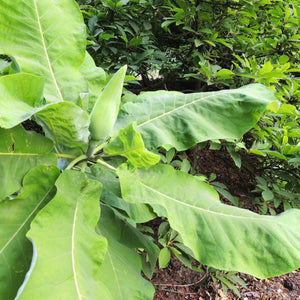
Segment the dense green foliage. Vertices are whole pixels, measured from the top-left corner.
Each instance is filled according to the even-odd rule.
[[[261,157],[263,164],[271,164],[273,159],[282,159],[280,173],[295,167],[295,178],[299,162],[298,123],[299,114],[294,103],[279,103],[271,89],[284,102],[292,102],[286,95],[288,91],[294,98],[293,87],[298,83],[295,78],[276,78],[294,66],[293,58],[281,55],[279,60],[255,65],[252,51],[248,50],[253,59],[237,59],[251,69],[248,74],[238,74],[229,66],[220,66],[226,74],[221,84],[229,85],[235,75],[242,80],[232,89],[187,94],[166,91],[146,92],[120,101],[126,66],[109,80],[86,50],[86,27],[79,7],[74,0],[1,0],[0,10],[7,13],[0,16],[0,91],[0,169],[2,173],[0,180],[0,299],[153,299],[154,288],[141,274],[151,277],[158,258],[160,267],[167,265],[171,250],[188,265],[195,259],[201,263],[220,270],[244,272],[263,278],[279,275],[300,267],[300,213],[295,195],[298,182],[286,177],[274,177],[272,185],[258,173],[259,188],[264,200],[278,203],[277,195],[287,197],[285,193],[289,189],[291,195],[285,205],[286,211],[275,216],[262,215],[220,202],[217,191],[202,178],[173,168],[168,159],[160,160],[159,150],[164,149],[167,153],[172,149],[184,151],[201,142],[225,140],[235,162],[239,164],[238,155],[233,152],[243,144],[237,142],[252,128],[256,138],[250,152]],[[135,58],[127,55],[127,48],[139,49],[143,54],[134,64],[132,59],[128,68],[140,73],[147,59],[156,59],[156,47],[151,49],[156,30],[187,31],[187,42],[194,41],[190,55],[177,55],[181,50],[174,47],[175,69],[169,68],[166,48],[160,52],[168,65],[161,70],[193,70],[197,62],[201,80],[200,50],[205,63],[212,67],[213,48],[218,44],[230,49],[226,41],[215,41],[207,30],[197,29],[201,35],[210,35],[202,44],[195,32],[193,16],[199,17],[205,26],[210,13],[216,16],[214,20],[222,29],[221,5],[215,5],[212,12],[207,1],[203,7],[194,1],[169,2],[163,6],[153,1],[84,1],[92,45],[99,56],[95,56],[97,62],[112,68],[119,68],[125,58]],[[240,4],[229,0],[225,13],[245,27],[246,20],[258,19],[256,9],[273,1],[259,1],[253,6],[245,0]],[[158,217],[168,220],[160,229],[162,250],[144,231],[143,223]],[[98,20],[109,18],[118,21],[118,13],[125,13],[133,17],[126,19],[132,31],[119,29],[125,24],[99,26]],[[25,129],[22,123],[33,119],[42,127],[40,133]],[[150,22],[155,6],[160,8],[158,16],[164,23]],[[232,9],[244,11],[245,20],[233,17]],[[242,86],[244,78],[261,82]],[[234,42],[246,53],[241,38]],[[122,38],[112,37],[116,28],[122,33]],[[286,23],[294,16],[285,10]],[[200,6],[208,15],[196,13]],[[109,51],[120,59],[116,64]],[[112,38],[117,40],[116,46],[109,43]],[[181,64],[180,58],[185,56],[186,64]],[[159,66],[161,61],[157,60],[154,65]],[[102,46],[100,40],[108,43]]]

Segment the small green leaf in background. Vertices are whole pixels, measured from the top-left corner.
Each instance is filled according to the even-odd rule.
[[[149,151],[145,148],[141,134],[136,130],[136,123],[131,123],[125,128],[120,130],[119,135],[110,142],[103,150],[112,156],[119,155],[126,157],[132,165],[138,168],[143,167],[147,169],[151,166],[157,164],[160,160],[160,156]]]
[[[20,73],[12,75],[4,76],[0,77],[0,127],[5,128],[9,128],[13,127],[30,118],[33,114],[41,109],[40,107],[43,105],[43,93],[44,81],[42,77],[24,73]]]
[[[31,170],[25,175],[21,192],[12,200],[8,200],[0,202],[0,221],[1,219],[0,233],[0,299],[12,299],[16,296],[18,289],[21,285],[28,270],[30,265],[32,254],[32,246],[30,242],[26,237],[26,234],[29,229],[31,221],[39,210],[45,206],[54,195],[56,190],[54,184],[60,173],[57,167],[51,166],[39,165]]]
[[[104,259],[107,247],[106,239],[97,235],[95,229],[100,213],[99,201],[102,188],[99,182],[88,179],[85,174],[71,170],[65,170],[56,182],[57,191],[56,195],[48,205],[41,210],[31,224],[31,228],[27,235],[33,243],[36,255],[33,260],[30,272],[20,291],[19,300],[44,299],[108,299],[109,293],[101,283],[99,275],[99,269]]]
[[[265,202],[266,201],[272,201],[270,200],[274,199],[274,195],[272,191],[268,189],[267,189],[262,192],[262,196]]]
[[[2,173],[0,177],[0,200],[19,190],[24,175],[32,168],[38,165],[43,164],[57,165],[57,158],[55,154],[50,152],[53,150],[53,143],[48,139],[43,136],[32,131],[27,131],[20,125],[11,129],[0,129],[0,169]]]
[[[171,258],[171,252],[169,248],[165,247],[166,248],[162,248],[159,254],[159,268],[164,268],[168,266]]]

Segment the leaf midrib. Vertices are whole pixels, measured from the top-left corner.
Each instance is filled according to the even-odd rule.
[[[44,32],[43,32],[38,9],[37,4],[37,0],[34,0],[34,3],[39,29],[42,41],[43,47],[48,65],[49,66],[49,70],[55,86],[57,90],[60,100],[60,101],[64,101],[62,94],[60,90],[51,64],[49,55],[47,49],[44,36]]]
[[[72,264],[72,268],[74,276],[74,280],[76,291],[80,300],[82,299],[82,297],[80,291],[78,282],[76,269],[75,264],[75,231],[77,218],[78,204],[79,199],[77,199],[74,213],[74,217],[72,227],[72,241],[71,250]]]
[[[202,211],[206,213],[214,214],[219,216],[223,216],[228,218],[234,218],[250,220],[254,220],[260,222],[263,220],[266,221],[273,221],[267,216],[258,216],[253,217],[245,216],[241,216],[225,214],[218,212],[213,211],[206,209],[201,208],[197,206],[192,205],[178,200],[159,191],[145,184],[140,180],[137,180],[142,186],[151,191],[157,194],[162,197],[166,198],[174,202],[179,204],[193,209]]]
[[[2,254],[5,249],[12,241],[26,224],[31,217],[33,216],[37,209],[38,209],[45,199],[47,199],[48,196],[54,187],[55,186],[52,186],[41,200],[35,207],[32,211],[24,221],[18,228],[11,238],[10,238],[0,251],[0,255]]]
[[[194,100],[188,103],[186,103],[173,109],[155,117],[143,122],[143,123],[138,124],[137,127],[138,128],[147,124],[157,119],[161,118],[178,110],[193,104],[199,101],[201,101],[214,96],[219,95],[230,93],[232,93],[232,90],[222,90],[224,91],[215,92],[211,92],[212,94],[205,96],[201,98],[197,98]]]

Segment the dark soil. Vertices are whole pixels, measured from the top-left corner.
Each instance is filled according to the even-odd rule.
[[[173,255],[170,263],[168,267],[163,269],[156,269],[151,281],[156,290],[154,300],[171,300],[176,299],[180,300],[187,299],[195,300],[210,299],[240,299],[244,300],[257,299],[300,299],[300,269],[292,272],[288,274],[273,278],[261,280],[246,274],[236,273],[246,284],[246,288],[237,285],[241,297],[239,297],[229,288],[226,293],[223,289],[220,282],[214,283],[210,276],[205,276],[205,273],[196,272],[186,267]],[[226,150],[216,151],[210,150],[206,147],[199,152],[198,147],[193,147],[184,154],[189,160],[193,168],[196,172],[208,176],[213,172],[217,176],[216,181],[223,183],[227,186],[232,195],[237,197],[241,206],[256,212],[260,210],[251,201],[251,191],[254,187],[254,174],[248,169],[240,169],[236,167]],[[247,158],[244,164],[255,165],[256,162],[254,158]],[[220,198],[228,204],[232,204],[222,197]]]

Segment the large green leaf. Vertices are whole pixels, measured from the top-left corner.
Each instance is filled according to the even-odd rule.
[[[130,123],[136,120],[138,131],[142,134],[145,145],[149,150],[161,146],[172,146],[179,150],[185,150],[199,142],[214,139],[239,138],[252,127],[259,119],[268,104],[276,99],[270,89],[260,84],[253,84],[237,89],[213,92],[189,94],[184,94],[162,91],[142,93],[134,103],[130,102],[123,105],[118,118],[114,131],[116,132]]]
[[[247,210],[223,204],[219,201],[217,192],[209,185],[190,175],[180,171],[176,171],[168,165],[156,165],[147,171],[130,169],[124,164],[117,171],[120,178],[123,199],[136,203],[160,204],[165,207],[171,227],[179,232],[185,244],[194,252],[195,256],[201,263],[209,265],[219,269],[239,271],[263,278],[274,276],[289,272],[300,267],[300,210],[292,209],[277,216],[267,216],[259,215]]]
[[[117,300],[138,299],[149,300],[153,299],[154,289],[150,282],[144,279],[141,275],[142,264],[139,256],[134,249],[126,246],[122,243],[120,241],[122,233],[122,221],[114,215],[110,209],[102,209],[101,218],[96,229],[99,235],[106,237],[108,241],[108,250],[104,261],[100,268],[101,280],[108,288],[111,294],[110,299]]]
[[[4,76],[0,77],[0,127],[6,128],[10,128],[15,126],[31,117],[34,113],[38,111],[43,104],[42,99],[44,82],[43,78],[37,76],[24,73],[20,73],[12,75]]]
[[[54,184],[60,173],[58,169],[54,166],[49,166],[41,165],[32,169],[25,175],[21,192],[15,199],[0,202],[0,219],[1,221],[0,232],[0,299],[12,300],[16,296],[18,289],[21,285],[28,270],[30,265],[32,254],[32,246],[30,242],[26,237],[26,234],[29,229],[30,223],[38,211],[54,196],[55,190]]]
[[[112,156],[120,155],[126,157],[130,163],[136,167],[141,168],[141,167],[148,168],[153,165],[157,164],[160,160],[160,156],[149,151],[145,147],[140,133],[136,129],[136,123],[131,123],[125,128],[120,130],[118,136],[113,139],[104,149],[105,152]]]
[[[53,143],[43,136],[32,131],[25,131],[23,127],[20,125],[11,129],[0,129],[0,170],[1,174],[0,179],[0,200],[9,195],[19,190],[21,186],[21,182],[25,174],[32,168],[41,164],[48,164],[57,165],[57,158],[54,153],[50,153],[53,148]]]
[[[49,1],[29,0],[0,0],[0,21],[0,53],[12,56],[17,60],[21,71],[41,76],[45,78],[45,88],[44,93],[45,97],[48,102],[66,101],[76,102],[82,92],[87,92],[87,84],[79,70],[80,66],[84,60],[86,43],[85,36],[85,26],[79,9],[75,1],[71,0],[53,0]]]
[[[31,228],[27,235],[32,240],[36,253],[29,274],[29,280],[21,287],[19,299],[109,299],[109,293],[100,280],[99,270],[105,256],[107,244],[106,239],[97,235],[95,230],[100,214],[99,200],[102,187],[98,181],[88,179],[85,174],[71,170],[65,170],[56,182],[57,192],[52,201],[42,210],[38,214],[31,224]]]
[[[53,140],[56,145],[57,149],[62,150],[61,148],[77,148],[84,152],[86,151],[88,142],[89,134],[89,117],[87,113],[78,106],[72,103],[68,102],[60,102],[48,106],[36,114],[38,118],[39,122],[42,126],[46,134],[46,136]]]

